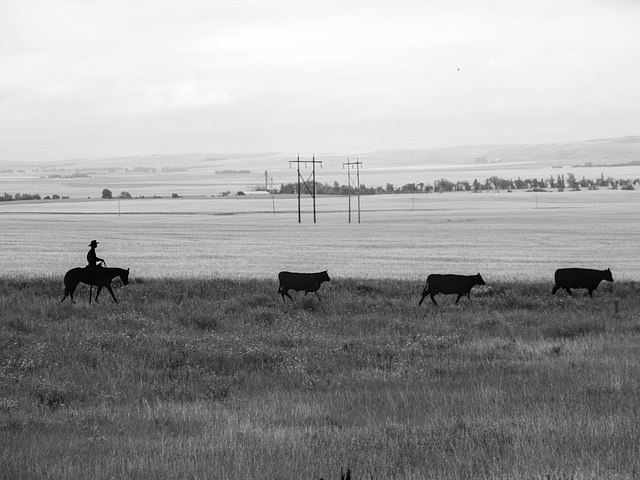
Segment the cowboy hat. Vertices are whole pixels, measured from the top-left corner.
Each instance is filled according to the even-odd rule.
[[[89,245],[90,247],[96,245],[97,245],[100,243],[95,240],[92,240]]]

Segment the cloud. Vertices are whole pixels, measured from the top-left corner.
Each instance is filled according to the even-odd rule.
[[[195,108],[229,104],[234,102],[234,96],[223,86],[214,82],[194,81],[182,81],[167,84],[155,85],[150,85],[146,87],[144,94],[135,105],[133,105],[129,111],[133,113],[142,112],[154,112],[174,109]]]
[[[594,136],[637,134],[636,110],[639,106],[640,58],[636,45],[640,43],[640,10],[633,1],[582,0],[522,2],[502,0],[365,1],[241,0],[233,2],[146,0],[5,0],[0,18],[0,124],[3,132],[0,158],[52,154],[92,157],[120,148],[122,154],[152,147],[155,143],[167,151],[193,151],[193,146],[211,151],[324,149],[415,148],[464,143],[556,141]]]

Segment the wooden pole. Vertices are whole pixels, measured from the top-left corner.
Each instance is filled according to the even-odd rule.
[[[361,189],[359,177],[359,167],[360,163],[358,160],[356,163],[357,183],[358,187],[357,194],[358,214],[358,223],[360,223],[360,191]]]
[[[316,163],[315,158],[315,154],[312,159],[312,165],[313,187],[313,207],[314,225],[316,222],[316,176],[315,165]]]
[[[297,175],[298,179],[297,183],[298,187],[297,189],[298,191],[298,223],[301,223],[301,194],[300,173],[300,161],[299,156],[298,154],[297,161]]]
[[[348,222],[351,223],[351,182],[350,171],[351,171],[349,159],[347,163],[348,177]]]

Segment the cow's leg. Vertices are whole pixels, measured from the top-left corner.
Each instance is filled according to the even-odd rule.
[[[320,302],[321,300],[320,296],[318,292],[318,291],[316,291],[314,292],[317,297]]]
[[[592,297],[593,289],[589,289],[587,293],[586,292],[585,296],[589,295],[591,299]]]
[[[428,286],[423,289],[423,290],[421,298],[419,302],[419,306],[420,305],[422,304],[424,300],[429,294]]]
[[[285,295],[293,302],[293,299],[288,292],[290,291],[288,290],[283,290],[284,295]],[[284,297],[283,295],[283,300],[284,302]]]
[[[555,294],[558,290],[560,287],[556,285],[556,286],[553,287],[552,291],[552,295],[556,295]]]
[[[569,287],[565,287],[565,289],[570,296],[573,296],[570,288]]]
[[[458,294],[455,304],[459,304],[458,303],[460,299],[464,294]]]
[[[433,304],[437,306],[438,305],[435,299],[435,293],[431,293],[430,295],[431,301],[432,299]]]

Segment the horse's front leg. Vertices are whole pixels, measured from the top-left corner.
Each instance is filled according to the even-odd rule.
[[[115,303],[119,303],[118,302],[116,298],[112,289],[111,285],[107,285],[107,288],[113,299]]]
[[[89,304],[91,304],[92,290],[92,285],[90,284],[89,300]]]
[[[99,295],[103,287],[101,284],[99,287],[98,285],[97,292],[95,298],[96,303],[99,303],[98,300]]]

